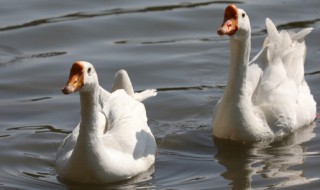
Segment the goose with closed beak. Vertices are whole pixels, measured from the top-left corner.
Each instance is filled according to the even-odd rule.
[[[238,8],[234,5],[229,5],[225,10],[223,23],[218,31],[218,35],[226,35],[230,37],[230,60],[228,82],[222,98],[215,107],[213,119],[213,128],[212,132],[215,137],[239,141],[273,141],[280,140],[289,134],[294,130],[308,125],[312,123],[316,117],[316,104],[311,93],[308,85],[304,77],[304,65],[306,53],[305,36],[311,32],[312,28],[307,28],[296,33],[292,31],[278,31],[276,27],[270,19],[266,19],[267,36],[264,42],[262,49],[254,59],[249,62],[251,46],[251,30],[249,18],[247,14],[244,10]]]
[[[64,140],[58,150],[56,161],[56,169],[57,173],[61,179],[73,182],[87,184],[101,184],[114,182],[128,179],[148,170],[155,162],[156,144],[155,139],[147,123],[147,119],[145,107],[140,101],[156,95],[156,90],[149,89],[140,93],[134,93],[130,79],[126,71],[122,70],[117,72],[111,93],[103,89],[99,84],[97,74],[92,64],[84,61],[78,61],[73,64],[70,71],[69,80],[62,90],[63,94],[69,94],[78,91],[80,95],[81,113],[81,120],[78,126]]]

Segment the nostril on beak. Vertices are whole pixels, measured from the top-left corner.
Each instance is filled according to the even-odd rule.
[[[65,94],[69,94],[73,92],[73,91],[72,87],[71,87],[67,85],[62,88],[62,93]]]

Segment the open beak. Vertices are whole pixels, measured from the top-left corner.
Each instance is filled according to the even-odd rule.
[[[225,9],[224,19],[223,22],[221,26],[218,30],[217,33],[220,35],[228,35],[230,36],[234,34],[238,31],[239,27],[238,26],[238,9],[235,5],[231,4]]]
[[[79,62],[75,62],[72,67],[70,71],[70,73],[68,81],[64,87],[62,88],[62,92],[65,94],[69,94],[80,90],[83,87],[84,83],[84,74],[83,69],[84,69],[83,65]]]

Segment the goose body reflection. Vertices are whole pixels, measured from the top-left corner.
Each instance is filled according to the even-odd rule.
[[[220,164],[225,167],[226,171],[222,173],[223,178],[231,181],[230,185],[234,190],[253,189],[260,185],[264,187],[288,187],[300,184],[304,184],[320,178],[308,178],[304,176],[303,171],[296,167],[304,163],[305,159],[306,153],[303,143],[308,141],[315,137],[315,133],[313,133],[314,124],[296,131],[281,141],[269,144],[267,143],[247,143],[242,144],[225,140],[214,138],[214,143],[217,149],[215,157]],[[264,180],[259,180],[260,177]],[[260,184],[262,183],[268,183],[266,184]]]

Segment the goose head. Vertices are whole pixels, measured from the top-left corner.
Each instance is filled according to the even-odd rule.
[[[69,94],[78,91],[83,92],[87,92],[95,90],[96,87],[99,86],[98,79],[96,72],[92,64],[88,62],[84,61],[76,61],[72,66],[70,70],[70,73],[68,81],[64,87],[62,88],[62,92],[65,94]]]
[[[241,39],[247,37],[251,32],[251,30],[249,18],[245,11],[236,7],[235,5],[231,4],[226,7],[224,15],[224,19],[222,24],[220,28],[218,29],[217,33],[222,36],[223,35],[227,35],[236,39]]]

